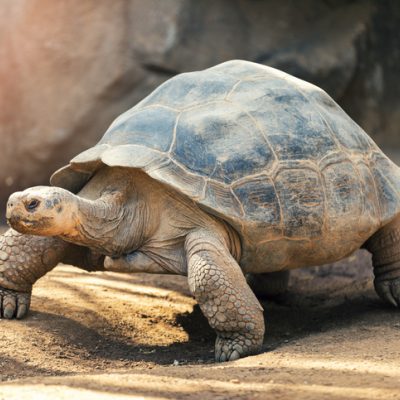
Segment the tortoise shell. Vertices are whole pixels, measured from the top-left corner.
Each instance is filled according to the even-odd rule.
[[[362,245],[375,231],[395,217],[400,209],[400,170],[382,152],[368,135],[320,88],[275,69],[245,61],[233,60],[202,71],[180,74],[167,81],[137,105],[117,118],[97,145],[75,157],[68,165],[54,174],[50,183],[77,192],[102,165],[139,168],[155,179],[186,195],[208,212],[230,223],[241,236],[243,254],[241,264],[246,271],[264,272],[334,261],[351,253]]]

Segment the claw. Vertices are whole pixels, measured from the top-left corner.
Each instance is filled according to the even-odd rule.
[[[3,317],[7,319],[12,319],[14,315],[16,308],[16,300],[15,296],[8,294],[3,297]]]
[[[391,280],[379,281],[375,280],[374,284],[376,292],[381,298],[383,300],[391,304],[395,307],[400,307],[400,278]]]
[[[400,307],[400,279],[396,279],[391,282],[391,286],[390,287],[392,296],[396,302],[397,307]]]
[[[240,358],[240,353],[236,350],[234,350],[231,354],[229,358],[230,361],[232,361],[236,360]]]
[[[15,318],[20,319],[24,317],[27,313],[29,309],[30,303],[30,298],[31,294],[29,293],[18,292],[13,290],[5,289],[0,288],[0,318],[10,319]]]
[[[233,337],[229,338],[218,336],[216,341],[215,348],[215,360],[218,362],[233,361],[245,356],[258,353],[261,349],[262,342],[262,338],[248,337],[244,335],[238,335],[237,334]]]
[[[20,294],[17,298],[18,304],[16,317],[17,319],[21,319],[25,317],[29,310],[30,302],[30,294]]]

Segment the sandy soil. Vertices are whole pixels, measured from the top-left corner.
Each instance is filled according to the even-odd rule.
[[[381,399],[400,399],[400,312],[380,302],[373,290],[369,256],[362,252],[339,264],[297,271],[292,275],[289,292],[274,302],[264,302],[267,332],[262,354],[225,364],[213,364],[214,335],[189,293],[184,277],[98,273],[90,274],[69,266],[60,266],[38,282],[34,289],[32,310],[28,318],[22,321],[0,321],[0,399],[52,399],[56,398],[97,399],[125,398],[164,399]]]

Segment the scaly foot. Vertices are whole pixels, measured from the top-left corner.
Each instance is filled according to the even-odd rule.
[[[383,280],[375,279],[374,285],[377,293],[380,297],[384,301],[389,303],[396,307],[400,307],[400,277],[389,280]]]
[[[244,335],[237,332],[229,333],[224,334],[218,334],[215,345],[215,359],[217,362],[232,361],[241,358],[241,357],[259,353],[261,348],[262,340],[262,336],[258,337],[250,332]]]
[[[0,288],[0,318],[10,319],[15,318],[20,319],[26,316],[30,306],[31,294],[30,292],[19,292],[12,290],[8,289]]]

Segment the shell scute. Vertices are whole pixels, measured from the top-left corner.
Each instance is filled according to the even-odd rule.
[[[128,111],[126,116],[113,125],[104,135],[99,144],[107,144],[111,146],[116,146],[136,143],[154,149],[161,151],[168,151],[172,141],[174,129],[178,114],[177,112],[172,110],[161,107],[142,108],[131,115]]]
[[[327,106],[323,103],[319,103],[316,107],[322,119],[325,123],[328,131],[330,131],[332,136],[340,146],[346,150],[363,152],[372,148],[376,148],[376,146],[373,142],[350,117],[347,116],[339,106],[333,107]]]
[[[358,176],[355,168],[350,161],[342,161],[342,162],[330,165],[324,169],[323,174],[325,183],[326,201],[326,206],[330,211],[329,223],[326,229],[341,231],[345,230],[354,223],[358,223],[364,208],[359,205],[363,203],[363,190],[362,183]]]
[[[324,199],[323,194],[320,189],[321,185],[320,178],[317,172],[307,169],[284,169],[278,173],[275,179],[275,183],[276,191],[282,205],[284,228],[284,236],[288,237],[313,239],[321,236],[324,224]]]
[[[263,127],[266,136],[278,159],[283,160],[294,159],[320,159],[326,152],[338,150],[337,146],[323,121],[305,99],[302,93],[289,87],[287,82],[282,79],[265,79],[267,80],[246,81],[237,86],[234,92],[229,96],[229,100],[235,103],[239,103],[258,121],[258,125]]]
[[[265,66],[256,63],[248,62],[244,62],[241,60],[230,60],[212,67],[209,70],[219,74],[228,75],[234,77],[238,79],[248,78],[260,74],[265,75]]]
[[[174,108],[181,110],[196,106],[201,103],[206,103],[218,100],[223,100],[227,95],[238,80],[229,75],[224,75],[210,71],[206,74],[199,72],[184,73],[176,76],[167,81],[141,102],[138,106],[143,107],[150,105],[159,104]]]
[[[223,185],[215,181],[211,180],[206,183],[206,187],[204,193],[203,201],[205,206],[210,208],[219,210],[222,214],[226,209],[232,210],[231,217],[239,221],[246,217],[242,206],[236,196],[233,196],[230,187]]]
[[[203,192],[205,187],[205,178],[198,175],[186,173],[185,168],[177,164],[172,160],[167,161],[169,162],[164,163],[157,168],[154,168],[148,171],[149,175],[173,188],[179,187],[182,192],[194,200],[198,200]]]
[[[137,144],[123,145],[111,147],[106,151],[103,152],[101,156],[101,162],[109,166],[119,166],[123,165],[128,167],[144,169],[148,172],[165,164],[167,156],[159,151]]]
[[[240,201],[243,207],[245,214],[249,220],[258,221],[262,220],[264,223],[264,228],[267,227],[266,236],[268,230],[273,230],[274,234],[278,233],[280,236],[282,233],[281,208],[273,182],[270,176],[262,175],[257,177],[251,178],[233,186],[233,190]]]
[[[380,204],[373,176],[370,169],[368,164],[364,160],[360,160],[357,164],[356,168],[358,169],[359,174],[362,186],[360,192],[362,204],[362,211],[360,217],[360,226],[365,226],[368,231],[371,227],[379,225],[381,215],[380,208]]]
[[[381,212],[381,219],[386,220],[390,220],[391,217],[395,216],[399,209],[400,195],[400,175],[398,172],[398,167],[383,155],[378,153],[374,153],[371,158],[370,167],[377,190]]]
[[[266,143],[264,137],[248,114],[228,103],[217,103],[213,107],[203,106],[182,114],[176,129],[176,141],[171,153],[172,157],[184,164],[191,171],[227,184],[258,171],[263,171],[271,165],[275,159],[272,151]]]

